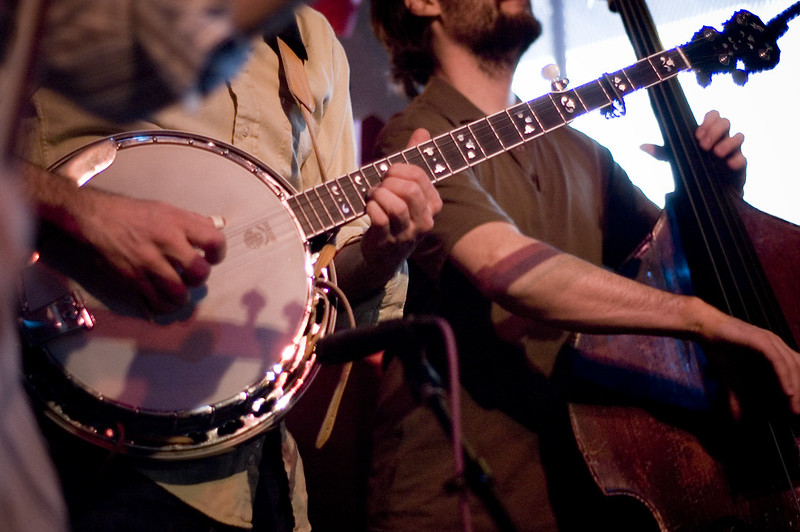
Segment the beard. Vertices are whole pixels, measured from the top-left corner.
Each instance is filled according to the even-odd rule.
[[[507,67],[514,67],[527,48],[540,36],[542,29],[540,23],[530,11],[512,14],[503,13],[494,5],[481,0],[445,0],[443,4],[450,20],[455,21],[450,29],[453,38],[471,50],[482,63],[488,66]]]

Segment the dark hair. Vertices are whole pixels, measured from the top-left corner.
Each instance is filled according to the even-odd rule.
[[[371,14],[373,31],[388,52],[391,65],[391,75],[393,80],[398,83],[409,98],[416,96],[432,75],[437,62],[431,50],[430,21],[429,17],[419,17],[411,13],[405,5],[404,0],[371,0]]]

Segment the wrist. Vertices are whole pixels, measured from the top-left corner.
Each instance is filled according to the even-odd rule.
[[[398,270],[402,264],[408,257],[413,249],[413,245],[407,245],[392,243],[383,243],[383,245],[373,244],[367,236],[360,241],[360,253],[366,269],[375,280],[381,286],[390,280]]]
[[[87,187],[78,187],[73,181],[57,176],[52,176],[46,194],[39,195],[35,198],[36,204],[36,212],[41,219],[50,223],[80,241],[88,241],[87,229],[93,226],[91,220],[99,211],[96,205],[96,197],[103,192]],[[105,209],[110,209],[110,205],[105,205]]]
[[[682,299],[685,301],[683,312],[680,314],[684,316],[685,324],[685,329],[692,340],[696,341],[713,342],[719,339],[724,319],[728,318],[728,316],[696,296],[690,296]]]

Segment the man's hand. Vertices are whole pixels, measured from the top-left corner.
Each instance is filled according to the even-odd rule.
[[[740,195],[743,189],[746,173],[747,160],[741,150],[744,139],[744,134],[740,133],[730,136],[730,121],[720,116],[718,112],[714,110],[706,113],[703,122],[698,127],[695,134],[698,144],[703,150],[712,152],[729,171],[726,180]],[[665,148],[651,144],[642,144],[641,149],[657,159],[666,161],[667,157]]]
[[[701,148],[714,154],[719,160],[724,162],[730,172],[728,181],[731,186],[741,194],[745,181],[747,161],[741,149],[745,136],[740,132],[730,136],[730,121],[720,116],[716,110],[707,112],[703,121],[696,131],[695,136]]]
[[[791,410],[795,414],[800,414],[800,354],[791,349],[782,339],[770,331],[755,326],[722,313],[714,311],[705,313],[710,318],[698,321],[701,325],[696,332],[703,341],[740,346],[762,355],[768,360],[775,372],[784,394],[788,398]],[[735,417],[739,416],[738,403],[732,396],[732,412]],[[749,377],[742,375],[744,381]]]
[[[157,201],[140,200],[105,192],[89,186],[78,188],[72,180],[30,165],[24,165],[26,193],[39,216],[79,241],[88,244],[143,297],[154,311],[163,312],[173,310],[187,302],[189,287],[201,285],[208,277],[212,265],[221,261],[225,253],[225,238],[220,229],[222,222]]]
[[[366,208],[367,213],[371,220],[371,225],[362,240],[362,251],[367,262],[379,264],[388,260],[398,265],[411,253],[420,237],[433,228],[434,216],[441,210],[442,201],[429,178],[421,168],[407,164],[395,164],[390,167],[380,185],[371,191]],[[425,130],[420,129],[414,132],[409,141],[407,147],[412,147],[431,138]]]
[[[116,270],[121,273],[146,300],[155,311],[163,312],[175,309],[188,301],[190,287],[202,285],[209,276],[212,265],[220,262],[225,254],[225,238],[220,229],[223,222],[161,202],[133,199],[86,188],[75,193],[84,194],[83,203],[89,203],[91,207],[74,214],[75,224],[73,232],[77,237],[89,243]]]
[[[425,172],[419,167],[408,164],[392,164],[380,184],[370,192],[366,207],[371,223],[358,245],[345,246],[338,254],[336,260],[339,285],[355,301],[384,286],[397,271],[405,259],[410,255],[422,236],[433,228],[435,215],[441,210],[442,204],[441,198]],[[412,147],[431,138],[428,132],[421,129],[414,132],[406,146]]]

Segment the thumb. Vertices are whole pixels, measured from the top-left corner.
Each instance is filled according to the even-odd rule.
[[[666,149],[662,146],[651,144],[642,144],[640,147],[641,150],[647,153],[657,160],[664,161],[668,161],[668,155]]]
[[[431,139],[430,133],[426,130],[421,128],[414,131],[409,139],[407,144],[407,148],[410,148],[422,143]]]

